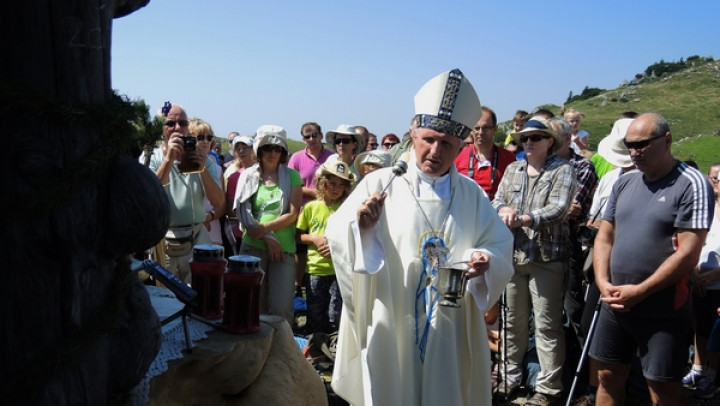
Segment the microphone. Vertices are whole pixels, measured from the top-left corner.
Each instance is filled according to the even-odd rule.
[[[393,174],[386,185],[382,190],[380,194],[382,196],[395,178],[398,176],[401,176],[407,172],[407,163],[402,160],[398,160],[392,168]]]

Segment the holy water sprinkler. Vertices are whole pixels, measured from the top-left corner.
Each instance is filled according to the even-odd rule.
[[[393,174],[386,185],[382,190],[380,194],[382,196],[393,181],[396,176],[401,176],[407,172],[407,163],[402,160],[398,160],[395,164],[392,169]]]

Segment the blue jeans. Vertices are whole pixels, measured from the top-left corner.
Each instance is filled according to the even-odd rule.
[[[335,275],[328,276],[308,275],[306,289],[307,315],[307,324],[308,332],[312,333],[323,332],[329,334],[336,330],[340,317],[342,302]]]

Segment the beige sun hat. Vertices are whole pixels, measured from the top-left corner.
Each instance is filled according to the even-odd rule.
[[[625,168],[629,167],[633,165],[629,151],[625,146],[623,141],[629,127],[633,120],[630,118],[624,118],[615,121],[611,130],[610,134],[603,138],[598,145],[598,154],[607,161],[616,167]]]
[[[386,152],[378,150],[372,150],[363,152],[357,155],[354,161],[354,167],[358,174],[359,178],[363,178],[366,173],[363,168],[363,164],[371,164],[375,165],[379,167],[391,167],[391,159],[390,155]]]
[[[520,144],[520,136],[525,133],[536,132],[541,132],[553,137],[554,141],[553,146],[553,152],[558,151],[565,141],[559,133],[552,129],[552,127],[544,117],[538,116],[533,116],[526,122],[521,130],[512,134],[513,138]]]
[[[350,170],[346,163],[338,160],[334,160],[332,161],[323,163],[320,167],[316,173],[316,177],[323,175],[333,175],[338,177],[351,183],[355,181],[355,176]]]
[[[480,101],[472,85],[459,69],[454,69],[434,77],[424,84],[414,97],[415,111],[414,123],[417,127],[428,128],[440,132],[453,135],[463,140],[467,137],[474,126],[482,116]]]
[[[349,135],[353,137],[357,142],[353,154],[357,154],[360,152],[365,150],[366,139],[361,135],[360,135],[355,132],[355,127],[344,124],[340,124],[335,131],[327,131],[326,136],[327,144],[330,145],[332,150],[335,150],[335,138],[337,134]]]

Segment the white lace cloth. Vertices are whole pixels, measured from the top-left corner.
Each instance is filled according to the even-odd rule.
[[[145,406],[149,400],[150,382],[152,378],[165,372],[168,368],[168,361],[181,358],[183,355],[182,351],[186,348],[184,328],[182,322],[181,316],[161,328],[163,332],[161,348],[142,381],[131,391],[135,406]],[[175,295],[168,289],[149,286],[147,288],[153,306],[161,321],[183,309],[183,303],[176,299]],[[213,328],[189,317],[187,323],[192,348],[194,341],[207,338],[207,332]]]

